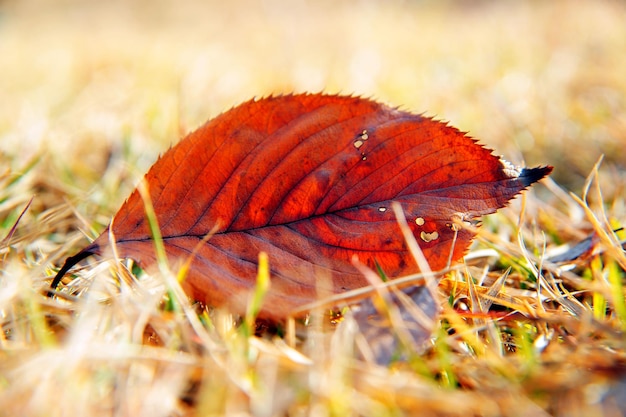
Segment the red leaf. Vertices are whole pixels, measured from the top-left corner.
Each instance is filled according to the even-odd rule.
[[[217,227],[217,233],[208,240],[194,257],[184,285],[190,297],[243,312],[247,296],[255,284],[258,251],[269,253],[272,283],[261,316],[280,319],[301,305],[315,300],[322,281],[333,285],[321,290],[336,293],[368,284],[350,262],[354,254],[372,268],[377,262],[390,277],[417,272],[417,266],[408,251],[390,206],[393,200],[401,203],[413,232],[433,270],[443,269],[450,258],[457,261],[469,246],[473,234],[454,226],[454,218],[470,221],[501,208],[520,191],[547,175],[553,168],[515,169],[456,129],[436,121],[359,98],[316,94],[272,97],[243,104],[219,116],[186,137],[155,163],[146,176],[168,257],[174,264],[185,261],[205,235]],[[146,269],[155,263],[155,253],[140,194],[136,189],[114,217],[112,229],[120,256],[134,259]],[[101,254],[110,244],[108,230],[76,256],[69,258],[52,285],[74,264],[90,254]]]

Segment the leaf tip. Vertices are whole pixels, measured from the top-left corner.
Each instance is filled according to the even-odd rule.
[[[539,166],[541,167],[529,168],[522,168],[519,178],[525,188],[540,180],[548,175],[552,172],[553,168],[552,166]]]

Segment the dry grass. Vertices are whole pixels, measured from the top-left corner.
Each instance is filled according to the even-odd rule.
[[[0,2],[0,241],[0,415],[57,416],[298,415],[548,415],[615,416],[625,414],[626,318],[624,287],[626,257],[619,241],[625,234],[611,232],[626,222],[624,196],[626,156],[626,4],[612,1],[544,2],[287,2],[135,2]],[[70,285],[80,296],[51,301],[41,294],[61,261],[101,231],[142,174],[169,145],[204,120],[255,95],[320,90],[360,94],[445,118],[519,164],[553,164],[554,177],[487,220],[472,254],[489,247],[497,256],[475,258],[467,268],[448,274],[438,286],[445,312],[427,350],[385,367],[355,359],[357,333],[349,322],[334,330],[320,319],[302,331],[294,347],[282,339],[249,337],[225,315],[210,318],[164,287],[164,276],[129,275],[130,265],[95,260],[78,271]],[[546,255],[573,245],[593,233],[594,249],[569,268],[547,263]],[[510,273],[494,297],[484,295],[509,269]],[[14,224],[31,199],[32,203],[13,231]],[[593,168],[602,153],[606,156],[598,171]]]

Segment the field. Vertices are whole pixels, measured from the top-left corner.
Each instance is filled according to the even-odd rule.
[[[626,3],[615,1],[344,1],[185,1],[0,1],[0,404],[0,416],[206,416],[336,416],[353,415],[376,416],[617,416],[626,414],[626,255],[624,251],[626,210]],[[342,321],[320,310],[306,323],[293,321],[284,329],[258,327],[256,337],[230,315],[193,304],[165,286],[173,277],[140,272],[131,261],[96,258],[81,263],[63,282],[60,297],[48,298],[45,291],[64,260],[99,235],[157,157],[208,119],[251,98],[289,92],[321,92],[359,95],[450,122],[518,166],[554,165],[554,173],[498,213],[487,217],[464,265],[441,277],[437,291],[442,313],[426,343],[407,344],[402,356],[381,365],[362,353],[363,339],[349,313]],[[402,339],[403,323],[391,321],[388,332]]]

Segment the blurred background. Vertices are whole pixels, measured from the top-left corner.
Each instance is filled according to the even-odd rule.
[[[444,119],[518,165],[554,164],[553,178],[567,189],[580,193],[584,180],[602,154],[608,195],[622,192],[626,154],[626,2],[610,1],[341,1],[148,1],[6,0],[0,3],[0,161],[3,170],[19,171],[36,159],[42,188],[59,189],[70,195],[104,186],[116,188],[113,211],[133,187],[137,177],[106,186],[106,172],[117,161],[141,174],[173,143],[211,117],[253,97],[292,92],[323,92],[361,95],[412,111]]]

